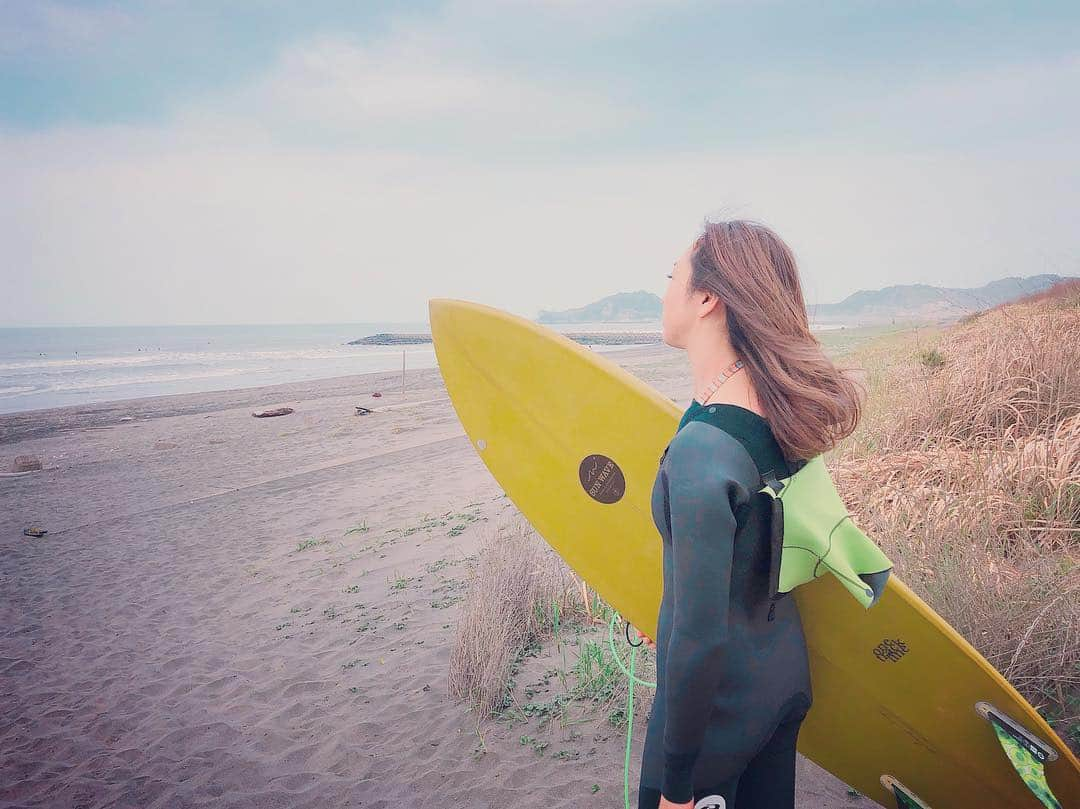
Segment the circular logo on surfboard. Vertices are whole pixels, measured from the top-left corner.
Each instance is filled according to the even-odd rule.
[[[619,501],[625,495],[625,479],[621,469],[610,457],[600,454],[593,454],[584,458],[579,466],[579,479],[583,488],[589,496],[601,503],[610,504]]]

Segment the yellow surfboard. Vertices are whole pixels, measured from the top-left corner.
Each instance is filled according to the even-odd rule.
[[[506,493],[539,533],[587,583],[632,624],[654,638],[662,587],[662,544],[651,515],[651,491],[662,452],[674,434],[682,413],[671,400],[605,357],[548,328],[494,308],[460,300],[432,299],[429,304],[430,323],[438,364],[455,409],[475,450]],[[1063,809],[1080,808],[1080,763],[1040,715],[972,646],[893,574],[880,601],[868,610],[851,597],[834,576],[824,576],[794,589],[808,643],[814,701],[800,731],[798,751],[883,807],[923,805],[929,809],[1031,809],[1055,805],[1026,786],[999,742],[994,727],[1005,727],[1045,769],[1045,781]]]

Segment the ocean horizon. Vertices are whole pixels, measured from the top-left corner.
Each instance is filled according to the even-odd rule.
[[[347,342],[380,333],[430,333],[428,322],[360,322],[331,324],[87,326],[0,328],[0,414],[183,393],[209,392],[376,372],[401,371],[403,354],[406,370],[437,366],[433,345],[381,346],[351,346]],[[661,331],[660,320],[654,321],[541,324],[561,333],[580,332]],[[598,345],[593,349],[604,353],[635,347]]]

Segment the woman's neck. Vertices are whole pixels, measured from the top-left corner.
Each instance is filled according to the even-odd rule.
[[[705,395],[717,377],[737,360],[742,359],[734,350],[728,341],[713,335],[708,340],[702,339],[690,341],[687,348],[692,374],[694,390],[694,397],[700,404],[715,403],[728,403],[738,405],[753,411],[760,413],[756,396],[745,366],[723,381],[711,395]],[[706,401],[700,399],[704,396]]]

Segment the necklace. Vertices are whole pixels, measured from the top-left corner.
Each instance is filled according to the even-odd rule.
[[[720,385],[744,367],[742,360],[737,360],[720,372],[711,384],[703,398],[698,400],[703,406]]]

